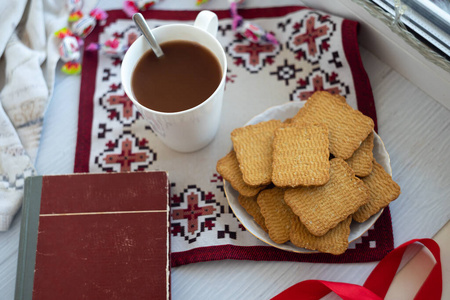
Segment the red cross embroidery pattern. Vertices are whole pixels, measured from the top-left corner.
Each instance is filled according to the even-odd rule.
[[[306,32],[302,34],[295,36],[293,42],[297,46],[306,43],[308,46],[308,51],[309,55],[314,56],[317,54],[317,49],[316,38],[326,35],[329,29],[328,25],[323,25],[315,29],[315,19],[312,15],[306,22]]]
[[[121,154],[110,154],[106,155],[103,159],[106,164],[120,164],[120,172],[127,172],[131,171],[131,164],[135,162],[142,162],[146,161],[149,157],[145,152],[141,152],[133,153],[132,150],[132,143],[129,139],[125,139],[121,145]]]
[[[261,53],[270,53],[274,51],[276,47],[272,44],[259,44],[251,42],[249,45],[239,44],[236,45],[233,50],[237,53],[241,54],[244,53],[248,53],[249,57],[249,64],[253,66],[257,66],[260,65],[261,61],[260,56]]]
[[[314,88],[312,90],[300,92],[298,96],[299,100],[307,100],[314,92],[319,91],[327,91],[331,93],[332,94],[340,94],[341,90],[337,87],[324,88],[323,80],[323,76],[317,75],[313,78],[312,88]],[[306,81],[300,80],[299,82],[300,84],[305,82]]]
[[[132,107],[133,105],[131,101],[125,94],[121,96],[117,95],[111,95],[107,100],[110,105],[122,105],[122,109],[123,115],[124,118],[128,119],[133,116],[132,115],[133,109]]]
[[[188,231],[192,234],[198,230],[198,218],[201,216],[212,215],[216,209],[212,205],[204,206],[199,206],[199,198],[197,193],[191,192],[187,197],[187,209],[177,209],[172,211],[172,216],[173,220],[187,219],[188,223]]]

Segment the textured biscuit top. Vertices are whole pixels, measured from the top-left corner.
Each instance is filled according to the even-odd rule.
[[[280,128],[276,130],[273,143],[273,167],[272,180],[275,185],[281,187],[295,187],[301,185],[321,185],[326,183],[329,179],[329,150],[328,131],[326,125],[322,124],[309,124]]]
[[[291,224],[290,237],[291,242],[296,246],[331,254],[338,255],[344,253],[347,249],[349,244],[348,239],[350,232],[350,225],[353,218],[349,217],[341,222],[335,227],[331,229],[323,236],[318,236],[312,235],[300,221],[300,220],[297,216],[292,218]]]
[[[221,176],[230,183],[232,187],[242,195],[247,197],[251,197],[257,195],[265,186],[250,186],[246,184],[243,180],[241,171],[236,156],[235,151],[231,150],[227,155],[218,160],[216,165],[216,169]]]
[[[401,192],[400,187],[384,169],[381,165],[374,160],[373,163],[373,169],[370,175],[361,179],[369,189],[370,193],[370,198],[368,203],[360,207],[358,211],[352,215],[357,222],[363,222],[375,214],[381,209],[387,206],[391,202],[398,198]]]
[[[330,161],[330,179],[324,186],[299,187],[286,190],[284,198],[286,203],[290,206],[295,214],[299,216],[301,221],[312,234],[318,236],[322,236],[332,228],[352,214],[369,201],[369,190],[365,185],[362,180],[357,178],[354,173],[344,160],[339,158],[335,158]]]
[[[373,120],[354,109],[349,105],[340,99],[325,91],[320,91],[314,93],[307,101],[305,105],[293,119],[293,123],[325,123],[329,129],[330,152],[336,157],[347,159],[352,156],[353,153],[373,130],[374,126]]]
[[[289,240],[291,219],[294,215],[290,207],[283,201],[284,194],[284,190],[275,186],[274,188],[264,190],[260,192],[257,197],[257,202],[260,208],[261,213],[265,220],[265,224],[268,230],[269,236],[275,243],[281,244],[286,242]]]
[[[241,171],[243,175],[243,180],[249,185],[257,186],[271,183],[272,167],[272,156],[273,148],[272,146],[274,131],[281,126],[282,122],[278,120],[270,120],[253,125],[237,128],[231,132],[231,137]]]
[[[367,176],[371,173],[372,169],[373,154],[374,140],[374,133],[372,132],[362,143],[360,146],[353,154],[350,158],[346,160],[347,163],[353,170],[358,177],[363,177]]]

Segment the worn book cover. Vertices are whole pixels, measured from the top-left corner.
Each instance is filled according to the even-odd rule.
[[[95,174],[80,174],[30,177],[26,179],[22,219],[15,299],[170,299],[170,285],[169,186],[167,172],[146,172]]]

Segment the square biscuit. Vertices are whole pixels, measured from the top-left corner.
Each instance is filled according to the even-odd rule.
[[[265,224],[268,230],[269,237],[276,243],[281,244],[289,241],[291,217],[294,215],[291,209],[284,201],[284,190],[275,186],[273,188],[264,190],[259,193],[257,197],[257,202],[261,210],[261,213],[265,220]]]
[[[296,187],[300,185],[306,186],[313,185],[324,185],[329,179],[329,170],[330,166],[329,159],[329,151],[328,130],[325,124],[307,124],[303,125],[293,126],[279,128],[275,131],[273,143],[273,161],[272,182],[279,187]]]
[[[252,197],[246,197],[242,195],[238,195],[238,200],[241,205],[254,219],[257,224],[266,232],[268,232],[263,215],[261,214],[261,210],[257,202],[257,195],[256,195]]]
[[[320,91],[314,93],[307,101],[305,105],[293,118],[293,123],[325,123],[329,129],[330,152],[336,157],[347,159],[351,157],[354,152],[373,130],[374,126],[373,120],[354,109],[345,102],[329,93],[324,91]]]
[[[272,154],[273,152],[272,143],[275,130],[281,126],[282,122],[278,120],[271,120],[252,125],[250,125],[234,129],[231,134],[231,137],[236,154],[243,177],[244,182],[249,185],[256,186],[271,184],[272,168]]]
[[[362,143],[360,146],[353,154],[350,158],[346,160],[347,163],[353,170],[358,177],[363,177],[367,176],[371,173],[372,169],[373,154],[374,140],[374,133],[372,132]]]
[[[242,173],[239,167],[239,164],[236,157],[235,151],[231,150],[228,154],[223,157],[217,162],[216,167],[217,172],[226,180],[231,184],[231,185],[239,194],[247,197],[251,197],[257,195],[265,186],[251,186],[245,183],[243,179]]]
[[[301,118],[302,114],[307,110],[304,110],[304,106],[302,106],[299,110],[294,117],[286,119],[284,122],[284,123],[289,124],[293,123],[295,118],[297,121],[297,122],[301,120]],[[338,100],[344,103],[346,103],[346,99],[344,96],[337,94],[330,94]]]
[[[374,160],[373,163],[373,169],[370,175],[363,178],[362,179],[366,186],[368,187],[370,196],[368,203],[360,207],[353,215],[353,219],[358,222],[364,222],[381,209],[387,206],[391,202],[398,198],[401,192],[400,187],[384,169],[381,165]]]
[[[369,190],[365,185],[362,180],[356,177],[353,171],[343,159],[335,158],[330,161],[330,179],[325,185],[319,186],[301,187],[286,189],[284,200],[292,209],[295,214],[299,216],[301,221],[312,234],[317,236],[321,236],[325,234],[332,228],[352,214],[369,201]]]
[[[312,250],[317,250],[321,252],[337,255],[344,253],[349,246],[348,239],[350,232],[351,217],[347,217],[344,221],[342,221],[335,227],[331,229],[325,234],[322,236],[316,236],[311,234],[308,230],[301,222],[299,218],[296,216],[291,220],[290,241],[296,246]]]

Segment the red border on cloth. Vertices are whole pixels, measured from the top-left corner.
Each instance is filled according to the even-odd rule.
[[[342,40],[344,51],[352,73],[353,82],[357,82],[356,79],[358,79],[358,83],[355,87],[356,96],[358,108],[362,113],[372,118],[374,122],[374,128],[377,133],[377,121],[375,104],[369,78],[363,65],[360,55],[357,36],[359,25],[357,22],[344,19],[342,26]]]
[[[382,237],[383,245],[377,245],[377,249],[371,251],[360,244],[356,244],[356,249],[352,249],[341,255],[337,256],[323,253],[301,254],[289,252],[268,246],[253,246],[249,247],[230,245],[201,247],[182,252],[172,253],[172,267],[195,262],[227,259],[248,260],[281,261],[336,263],[363,262],[376,261],[381,259],[392,250],[394,246],[390,213],[387,206],[375,224],[376,230],[371,230],[370,234]],[[84,63],[82,68],[77,142],[75,157],[74,172],[89,172],[89,161],[90,155],[95,86],[98,63],[98,53],[85,51],[82,59],[90,64]],[[344,20],[342,24],[342,41],[347,60],[349,64],[355,84],[355,88],[358,107],[360,111],[374,120],[376,126],[376,115],[371,86],[360,57],[357,37],[358,23],[354,21]],[[310,8],[299,6],[245,9],[238,11],[244,19],[279,17],[300,10]],[[174,20],[182,21],[187,20],[194,20],[199,11],[185,11],[149,10],[142,13],[146,19]],[[94,30],[85,40],[85,44],[96,43],[100,34],[106,26],[118,19],[130,19],[122,10],[108,11],[108,21],[102,26],[97,26]],[[215,11],[219,19],[231,17],[229,10]]]

